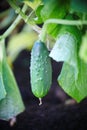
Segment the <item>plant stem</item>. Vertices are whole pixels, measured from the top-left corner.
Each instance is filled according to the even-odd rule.
[[[21,8],[14,3],[13,0],[7,0],[10,5],[15,11],[18,15],[19,13],[21,17],[25,19],[28,17],[24,14],[23,10],[21,10]]]
[[[80,20],[70,20],[56,19],[48,19],[50,20],[46,20],[45,24],[53,23],[58,24],[69,25],[73,26],[82,25],[87,25],[87,20],[82,20],[84,21]]]
[[[30,23],[29,17],[26,15],[25,14],[23,11],[24,10],[20,10],[22,9],[16,5],[13,1],[14,0],[7,0],[10,5],[15,11],[15,12],[19,14],[25,22],[26,23],[30,24],[28,23]]]
[[[46,20],[43,26],[40,36],[40,40],[44,42],[45,42],[46,38],[46,35],[47,25],[51,23],[56,24],[60,24],[70,26],[76,26],[81,25],[79,26],[86,25],[87,25],[87,20],[69,20],[63,19],[65,20],[61,19],[50,19]]]
[[[47,28],[47,24],[44,24],[41,32],[39,36],[39,39],[43,42],[45,43],[46,42],[46,38],[47,32],[46,34]]]
[[[39,37],[41,38],[39,39],[43,41],[43,43],[46,39],[46,37],[47,25],[51,23],[59,24],[66,25],[77,26],[78,25],[82,26],[80,25],[87,25],[87,20],[70,20],[56,19],[49,19],[47,20],[46,20],[43,26],[41,33]],[[16,12],[16,13],[20,14],[19,15],[15,21],[14,22],[9,28],[0,38],[1,39],[2,38],[6,38],[12,31],[17,25],[20,21],[22,17],[22,19],[26,22],[25,23],[31,24],[29,23],[34,24],[32,23],[31,23],[30,19],[29,19],[31,15],[29,16],[25,15],[25,11],[21,10],[22,9],[18,6],[16,4],[13,0],[7,0],[10,5]],[[32,15],[32,12],[31,13]]]
[[[6,38],[10,33],[11,35],[11,33],[15,28],[18,24],[22,18],[19,14],[18,16],[14,22],[12,24],[6,31],[3,35],[0,36],[0,39]],[[22,9],[23,13],[24,12],[27,10],[27,6],[25,4]]]

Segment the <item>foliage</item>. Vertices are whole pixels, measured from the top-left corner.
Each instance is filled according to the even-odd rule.
[[[7,120],[11,118],[24,110],[24,107],[21,99],[20,96],[19,90],[17,89],[17,85],[13,75],[8,65],[6,58],[5,51],[7,51],[8,55],[8,59],[10,59],[12,63],[23,49],[29,49],[29,51],[31,50],[35,41],[39,40],[42,42],[46,43],[48,50],[50,50],[51,51],[49,55],[53,59],[58,62],[63,62],[63,66],[60,74],[57,80],[60,85],[65,91],[65,92],[73,98],[78,102],[79,102],[87,96],[87,42],[87,7],[87,1],[85,0],[81,1],[81,0],[74,1],[76,0],[7,0],[11,8],[12,14],[12,18],[17,18],[14,20],[9,20],[10,17],[8,11],[0,14],[1,21],[0,25],[0,29],[7,28],[8,26],[8,28],[0,37],[0,118],[3,119]],[[21,25],[21,22],[22,18],[26,24],[24,24],[24,29],[21,29],[20,33],[17,29],[19,25]],[[4,41],[3,43],[1,42],[7,38],[8,36],[8,40],[7,49],[3,49]],[[13,96],[17,94],[18,95],[18,99],[19,99],[17,104],[15,104],[15,101],[17,97]],[[7,81],[11,80],[13,84],[11,84]],[[4,18],[9,22],[5,23],[4,19]],[[9,111],[9,106],[11,107],[11,111]],[[18,106],[16,110],[15,106],[18,105]],[[7,104],[5,107],[5,102],[7,102]],[[14,33],[11,32],[15,29]],[[10,76],[4,76],[8,74]],[[10,92],[10,88],[11,86],[11,90]],[[15,109],[15,113],[13,112]],[[5,114],[8,113],[7,115]]]
[[[10,67],[9,66],[6,59],[4,44],[4,40],[0,41],[0,50],[1,48],[0,55],[0,119],[7,120],[8,120],[19,114],[19,113],[24,111],[24,105],[21,98],[19,90],[14,77]],[[4,54],[1,54],[2,53]]]

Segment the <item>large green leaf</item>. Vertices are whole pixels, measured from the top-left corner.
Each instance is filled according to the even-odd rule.
[[[64,90],[67,94],[74,98],[77,102],[79,102],[86,97],[87,97],[87,64],[85,64],[82,60],[78,58],[78,67],[79,71],[78,78],[79,79],[75,80],[75,76],[74,72],[73,67],[66,63],[65,62],[62,68],[62,70],[59,77],[58,76],[58,81],[60,85]]]
[[[11,70],[6,61],[6,59],[3,64],[3,80],[7,94],[5,98],[0,101],[0,119],[4,120],[8,120],[14,117],[20,113],[24,111],[24,107],[20,94],[19,90],[13,75]]]
[[[62,0],[64,1],[58,0],[50,0],[50,3],[48,0],[45,2],[44,3],[41,8],[39,7],[38,6],[39,10],[38,8],[38,14],[36,11],[37,19],[41,20],[42,18],[43,23],[48,19],[53,19],[51,18],[60,19],[64,18],[65,14],[66,15],[68,8],[68,0]],[[47,33],[54,37],[55,39],[56,37],[57,36],[61,26],[57,24],[53,23],[50,23],[47,27]]]
[[[50,54],[51,57],[55,60],[59,62],[60,61],[64,61],[64,62],[61,73],[60,74],[58,79],[60,86],[64,89],[66,93],[72,97],[78,102],[79,102],[84,98],[87,96],[87,64],[84,63],[78,56],[79,48],[81,40],[81,34],[80,34],[78,29],[75,27],[67,26],[69,27],[63,27],[63,29],[61,29],[61,31],[57,41],[54,46]]]
[[[46,2],[42,10],[41,11],[41,16],[44,21],[51,18],[61,19],[64,18],[65,14],[66,15],[68,7],[67,0],[62,0],[64,1],[58,0],[50,0],[50,2],[48,1]],[[48,35],[49,34],[50,34],[55,38],[57,36],[60,29],[61,25],[50,23],[47,28]]]

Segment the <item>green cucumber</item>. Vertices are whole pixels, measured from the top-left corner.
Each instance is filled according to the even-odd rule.
[[[49,55],[49,53],[44,43],[40,41],[36,41],[32,49],[31,54],[31,60],[30,69],[31,85],[32,92],[37,98],[41,98],[45,96],[48,92],[50,88],[52,80],[52,70],[51,61]]]

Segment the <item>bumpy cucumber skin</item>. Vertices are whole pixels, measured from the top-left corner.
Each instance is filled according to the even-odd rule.
[[[32,92],[37,98],[41,98],[45,96],[48,92],[50,88],[52,80],[52,70],[51,61],[49,55],[49,53],[44,43],[40,41],[36,41],[32,49],[31,54],[31,59],[30,70],[31,84],[31,88]]]

